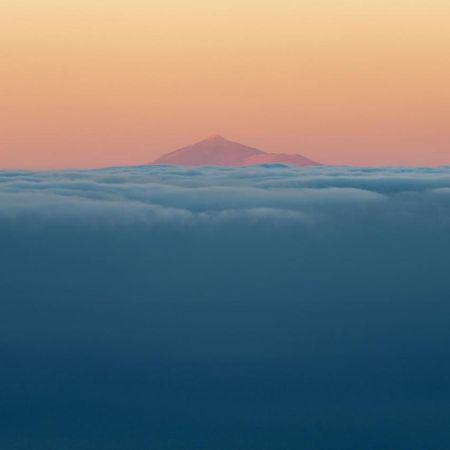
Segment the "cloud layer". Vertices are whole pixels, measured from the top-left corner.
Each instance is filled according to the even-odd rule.
[[[350,221],[355,223],[368,217],[378,220],[414,220],[448,224],[450,215],[450,168],[372,168],[320,167],[299,169],[281,165],[239,168],[225,168],[207,167],[190,169],[167,166],[122,167],[88,171],[64,171],[48,172],[6,171],[0,172],[0,220],[4,222],[26,221],[72,223],[121,225],[134,223],[151,226],[170,224],[176,226],[216,226],[223,223],[257,223],[263,226],[269,224],[297,223],[309,227]]]

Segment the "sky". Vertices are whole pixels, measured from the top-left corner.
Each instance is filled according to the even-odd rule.
[[[5,0],[0,4],[0,168],[56,168],[143,164],[164,153],[192,143],[214,133],[271,152],[301,153],[325,164],[376,165],[438,165],[450,163],[450,83],[450,3],[446,0],[313,1],[199,0],[83,0],[64,2],[53,0]]]

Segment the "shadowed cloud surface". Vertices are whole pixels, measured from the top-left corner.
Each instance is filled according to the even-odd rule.
[[[26,450],[110,450],[214,450],[445,449],[450,441],[450,330],[447,323],[450,312],[448,271],[450,250],[450,168],[376,168],[314,167],[301,169],[279,164],[236,168],[218,167],[183,168],[172,166],[121,167],[87,171],[0,171],[0,247],[2,251],[0,319],[0,448]]]

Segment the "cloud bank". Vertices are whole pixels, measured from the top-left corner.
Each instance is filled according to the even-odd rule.
[[[199,226],[212,227],[227,223],[257,223],[261,226],[288,223],[312,227],[347,222],[358,224],[358,220],[371,219],[379,221],[413,220],[446,225],[450,216],[450,168],[363,168],[331,167],[297,168],[280,165],[237,168],[206,167],[191,169],[169,166],[121,167],[87,171],[64,171],[48,172],[6,171],[0,172],[0,221],[5,222],[24,221],[97,224],[121,225],[133,223],[150,226],[171,225],[179,227]]]

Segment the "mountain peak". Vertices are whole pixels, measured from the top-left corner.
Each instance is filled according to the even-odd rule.
[[[217,134],[212,134],[208,136],[205,140],[208,141],[220,140],[223,141],[228,141],[228,140],[219,134],[215,133]]]
[[[301,155],[294,155],[270,153],[229,140],[218,134],[213,134],[205,139],[192,145],[188,146],[166,154],[155,160],[152,164],[162,164],[188,166],[200,166],[204,165],[227,166],[241,166],[261,164],[272,164],[281,163],[299,166],[316,165],[319,164]]]

